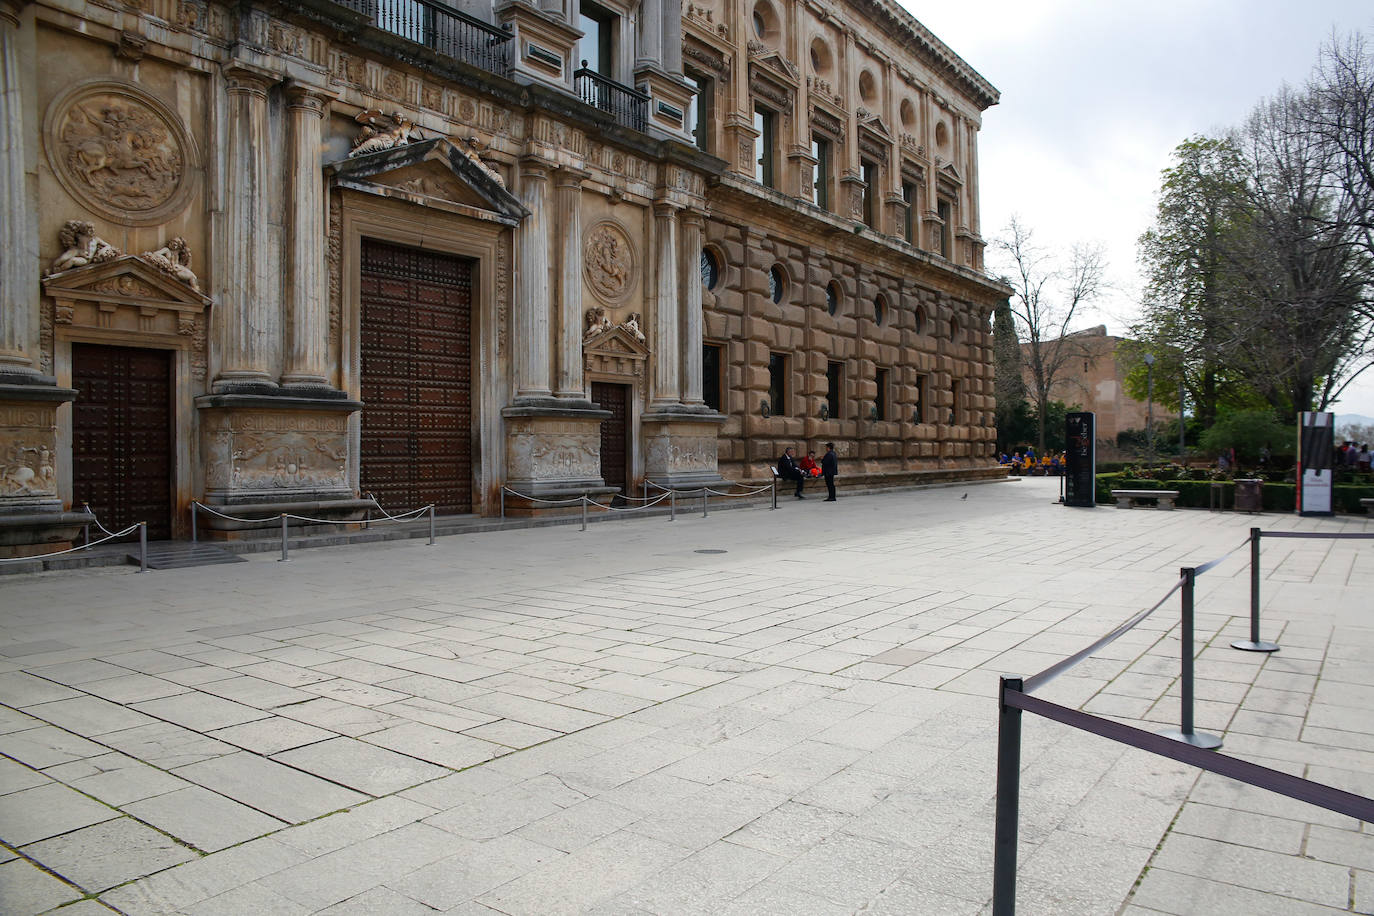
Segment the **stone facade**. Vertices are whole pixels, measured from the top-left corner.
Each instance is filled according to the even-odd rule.
[[[356,515],[368,490],[385,489],[395,510],[430,501],[488,515],[500,512],[503,487],[537,498],[607,489],[608,479],[688,487],[759,476],[785,443],[834,438],[862,472],[891,479],[925,470],[983,472],[991,463],[991,366],[987,317],[1000,290],[983,275],[977,219],[976,127],[997,92],[907,14],[884,0],[745,9],[666,0],[589,4],[466,3],[449,14],[402,3],[312,0],[290,5],[149,0],[133,4],[0,0],[0,351],[0,545],[68,538],[78,508],[107,482],[91,476],[104,448],[153,473],[152,496],[92,507],[109,514],[164,513],[173,536],[186,534],[193,499],[224,511]],[[757,181],[754,104],[771,106],[769,188]],[[831,138],[829,208],[816,206],[812,134]],[[773,352],[786,355],[786,400],[761,417]],[[118,352],[158,378],[91,369],[93,355]],[[844,363],[836,417],[817,418],[833,361]],[[592,391],[624,392],[624,408],[602,409]],[[703,377],[704,343],[721,349],[711,380]],[[703,254],[718,266],[703,284]],[[162,423],[167,443],[144,441]]]

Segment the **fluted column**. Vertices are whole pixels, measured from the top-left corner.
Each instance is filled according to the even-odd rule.
[[[583,332],[582,302],[583,238],[581,208],[582,196],[581,185],[589,173],[563,167],[556,172],[555,180],[560,236],[560,248],[558,282],[558,370],[555,382],[555,395],[561,398],[585,399],[582,344]]]
[[[265,276],[268,262],[268,99],[269,77],[241,67],[225,68],[228,98],[228,134],[224,160],[226,164],[223,285],[221,366],[215,385],[216,390],[231,390],[240,386],[276,386],[267,372],[273,338],[280,319],[277,287]]]
[[[679,258],[677,240],[677,206],[661,202],[654,205],[656,286],[654,301],[654,392],[651,406],[665,406],[679,404],[681,400],[679,321],[680,316],[678,270]]]
[[[33,316],[37,290],[37,250],[34,214],[28,200],[27,189],[19,37],[19,12],[22,4],[13,0],[0,0],[0,373],[37,374],[33,335]]]
[[[328,290],[325,260],[327,233],[323,175],[320,160],[322,118],[327,108],[327,100],[317,92],[301,87],[291,87],[287,93],[291,132],[291,181],[292,189],[290,239],[290,347],[282,380],[283,385],[315,387],[328,387]]]
[[[702,350],[703,346],[702,282],[700,267],[704,218],[699,212],[687,211],[682,216],[681,274],[682,292],[682,337],[679,350],[683,354],[682,367],[682,400],[689,405],[703,404]]]
[[[522,158],[520,166],[520,200],[531,213],[519,224],[518,267],[515,279],[515,295],[513,322],[513,363],[517,398],[546,397],[551,396],[549,355],[550,337],[550,252],[548,198],[549,169],[543,162]]]

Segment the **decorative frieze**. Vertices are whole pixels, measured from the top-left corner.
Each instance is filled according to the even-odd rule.
[[[222,409],[202,411],[202,453],[205,460],[207,497],[283,495],[288,496],[350,495],[347,471],[347,414],[343,412],[311,412]]]

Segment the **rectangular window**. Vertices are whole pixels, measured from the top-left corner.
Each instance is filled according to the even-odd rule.
[[[928,376],[919,374],[916,379],[916,403],[913,413],[913,422],[918,423],[929,422],[930,413],[927,408]]]
[[[776,188],[775,164],[776,138],[775,132],[777,116],[775,112],[760,106],[755,106],[754,126],[758,133],[755,142],[756,161],[755,166],[755,179],[766,187]]]
[[[863,188],[862,215],[863,222],[871,228],[876,228],[878,180],[878,167],[875,163],[865,160],[861,160],[861,165]]]
[[[788,358],[785,354],[771,353],[769,361],[769,408],[771,416],[787,416],[787,370]]]
[[[828,417],[833,420],[842,418],[841,406],[844,362],[832,361],[827,364],[827,401]]]
[[[876,389],[874,406],[875,410],[875,420],[887,420],[888,388],[889,369],[884,368],[878,368],[875,373]]]
[[[812,141],[812,155],[816,159],[813,198],[816,205],[828,212],[831,208],[830,184],[831,180],[831,141],[814,135]]]
[[[685,77],[686,81],[695,91],[688,104],[685,121],[687,129],[691,132],[696,146],[703,151],[710,152],[710,129],[711,105],[715,86],[711,80],[690,71]]]
[[[717,412],[723,412],[722,397],[722,361],[723,346],[714,344],[704,344],[702,352],[702,365],[703,399],[706,405]]]
[[[903,237],[910,244],[917,244],[916,228],[918,224],[917,201],[917,186],[913,181],[907,180],[902,183],[902,194],[906,207],[903,228]]]
[[[585,0],[581,3],[578,26],[584,32],[578,43],[579,64],[607,78],[615,78],[613,54],[615,25],[617,17],[609,11]]]
[[[937,205],[937,212],[940,223],[938,229],[938,253],[943,257],[950,258],[951,238],[952,205],[948,200],[940,199]]]

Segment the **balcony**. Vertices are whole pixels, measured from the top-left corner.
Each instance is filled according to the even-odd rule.
[[[377,28],[426,47],[437,53],[504,77],[509,76],[511,34],[434,0],[334,0],[340,5],[369,18]]]
[[[577,94],[582,101],[610,114],[619,125],[644,133],[647,129],[649,96],[606,77],[588,68],[584,59],[583,66],[574,72],[574,80]]]

